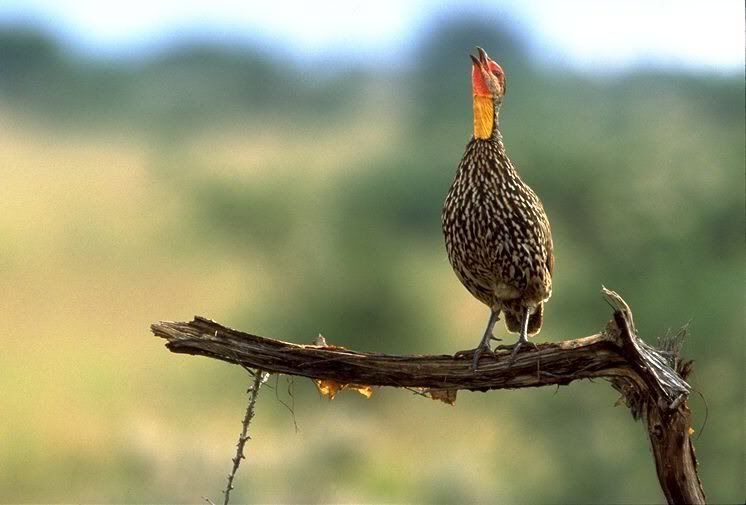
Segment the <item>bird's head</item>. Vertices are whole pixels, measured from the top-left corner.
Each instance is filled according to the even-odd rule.
[[[500,101],[505,94],[506,88],[505,75],[500,65],[488,56],[486,52],[481,47],[477,47],[478,56],[470,55],[472,62],[472,84],[474,96],[483,96],[492,98],[493,100]]]
[[[506,91],[506,84],[504,72],[498,63],[491,59],[482,48],[477,47],[478,56],[470,55],[472,62],[472,88],[474,100],[474,137],[482,139],[490,138],[495,127],[495,114]]]

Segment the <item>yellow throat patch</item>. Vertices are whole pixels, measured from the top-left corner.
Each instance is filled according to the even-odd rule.
[[[494,126],[494,103],[492,97],[487,96],[473,95],[474,127],[474,137],[480,139],[487,139],[491,137]]]

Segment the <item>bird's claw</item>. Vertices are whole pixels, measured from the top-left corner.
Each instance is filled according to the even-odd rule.
[[[493,352],[490,346],[490,342],[493,340],[500,341],[501,339],[494,336],[493,329],[496,322],[499,321],[499,312],[492,311],[487,326],[478,346],[475,349],[466,351],[457,351],[454,356],[456,358],[462,357],[473,351],[473,357],[472,372],[476,372],[479,360],[482,354],[485,350],[491,353]]]
[[[474,349],[470,349],[466,350],[458,351],[454,354],[454,358],[462,358],[469,355],[469,354],[473,353],[472,372],[476,372],[478,367],[478,363],[480,358],[485,351],[492,353],[493,352],[488,345],[480,345]],[[502,340],[496,338],[494,340]]]
[[[472,367],[472,372],[476,372],[478,367],[478,363],[481,356],[485,349],[488,351],[492,351],[491,350],[488,343],[485,347],[481,345],[476,348],[474,352],[474,355]]]
[[[514,361],[517,354],[522,348],[528,347],[532,349],[537,349],[537,345],[534,343],[527,340],[518,340],[515,344],[509,345],[500,345],[496,346],[493,352],[496,353],[500,350],[507,350],[511,351],[510,362],[511,363]]]
[[[475,351],[475,349],[469,349],[465,350],[458,351],[454,354],[454,358],[459,359],[457,358],[462,358],[466,356]]]

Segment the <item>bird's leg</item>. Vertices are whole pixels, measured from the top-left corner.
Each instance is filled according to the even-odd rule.
[[[490,341],[494,339],[499,341],[493,334],[494,327],[499,318],[499,311],[492,310],[486,329],[482,338],[474,353],[473,363],[472,367],[473,371],[477,371],[478,362],[481,355],[485,350],[491,351],[490,345]]]
[[[522,322],[521,329],[518,340],[515,344],[509,345],[500,345],[496,346],[495,351],[500,350],[511,350],[511,362],[514,360],[517,353],[524,346],[528,346],[535,349],[536,345],[535,343],[528,341],[528,324],[530,316],[530,308],[526,306],[526,308]]]
[[[500,309],[497,310],[491,310],[490,318],[482,338],[478,346],[473,350],[474,355],[472,370],[476,371],[479,359],[482,353],[486,350],[490,351],[490,340],[501,340],[493,335],[493,330],[496,323],[499,319]],[[464,351],[458,351],[453,357],[459,357],[471,352],[472,350],[466,350]]]

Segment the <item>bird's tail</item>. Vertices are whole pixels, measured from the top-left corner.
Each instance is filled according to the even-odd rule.
[[[530,315],[528,325],[528,335],[534,335],[540,331],[543,323],[543,303],[540,303],[536,308],[534,312]],[[523,314],[511,311],[507,311],[504,313],[506,325],[509,331],[515,333],[520,333]]]

